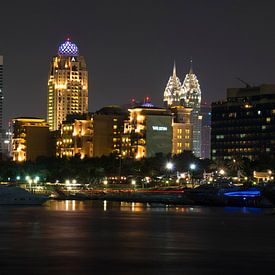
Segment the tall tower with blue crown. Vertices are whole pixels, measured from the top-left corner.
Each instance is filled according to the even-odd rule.
[[[88,71],[84,57],[79,55],[79,51],[77,45],[68,39],[58,47],[57,55],[52,58],[48,78],[48,92],[47,115],[47,119],[51,131],[58,130],[63,121],[66,121],[67,115],[76,114],[83,114],[88,112]]]

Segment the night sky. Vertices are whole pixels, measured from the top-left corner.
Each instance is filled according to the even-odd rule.
[[[230,0],[202,1],[167,0],[107,1],[102,0],[96,1],[67,0],[63,1],[9,1],[3,0],[0,7],[1,13],[0,54],[4,55],[5,109],[5,121],[17,116],[31,116],[46,117],[47,93],[47,79],[51,56],[56,55],[58,46],[69,36],[78,46],[81,54],[85,57],[89,71],[89,110],[94,111],[106,105],[127,103],[132,98],[142,98],[149,95],[156,105],[161,105],[164,88],[172,71],[173,61],[176,60],[178,75],[182,82],[189,67],[189,59],[193,57],[193,68],[200,82],[203,100],[209,102],[225,98],[226,87],[233,87],[242,85],[235,77],[239,77],[252,84],[275,83],[275,1]]]

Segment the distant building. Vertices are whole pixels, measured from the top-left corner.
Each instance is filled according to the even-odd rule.
[[[176,67],[174,63],[173,74],[169,79],[166,87],[164,91],[164,98],[163,96],[164,105],[167,109],[177,106],[181,106],[192,109],[191,116],[192,132],[192,147],[191,149],[196,157],[201,157],[201,123],[202,117],[200,113],[201,98],[201,94],[200,85],[196,76],[193,71],[192,64],[192,60],[190,68],[188,75],[187,73],[182,84],[176,74]],[[176,149],[179,151],[181,149]]]
[[[124,121],[127,119],[128,115],[123,109],[118,106],[111,105],[103,108],[96,112],[93,117],[94,132],[93,143],[93,153],[94,157],[100,157],[104,155],[107,156],[113,154],[117,156],[121,156],[121,138],[123,133],[124,127]]]
[[[44,119],[36,118],[21,117],[13,119],[13,129],[12,148],[12,152],[13,160],[17,162],[28,161],[34,161],[40,156],[44,156],[48,157],[51,156],[51,142],[49,129],[49,125]]]
[[[69,40],[68,40],[59,46],[57,56],[54,56],[51,63],[48,80],[48,96],[47,119],[50,127],[50,131],[58,130],[63,121],[65,121],[68,114],[81,114],[88,113],[88,72],[84,57],[79,55],[78,47]]]
[[[84,115],[68,115],[67,120],[62,123],[60,132],[60,136],[57,140],[57,157],[65,157],[70,158],[78,155],[80,158],[91,157],[93,156],[93,119],[91,114],[86,114]]]
[[[129,122],[125,124],[124,134],[125,134],[124,138],[128,139],[130,142],[130,157],[133,157],[137,159],[143,158],[154,157],[157,153],[170,154],[172,153],[172,116],[170,112],[163,108],[158,108],[150,106],[140,106],[130,109],[129,108],[130,115]]]
[[[174,62],[173,72],[172,76],[170,76],[166,87],[164,91],[164,95],[163,99],[165,107],[169,108],[176,105],[176,106],[181,105],[182,105],[183,96],[183,92],[180,81],[176,74],[176,66]]]
[[[196,157],[201,157],[201,128],[202,118],[200,113],[201,103],[201,94],[200,85],[196,75],[194,74],[192,66],[192,61],[191,59],[191,64],[189,72],[186,76],[183,82],[182,86],[184,102],[184,106],[190,108],[192,108],[191,117],[191,122],[193,126],[193,151]]]
[[[201,105],[201,109],[200,113],[202,118],[201,135],[201,158],[206,159],[210,159],[211,157],[211,106],[207,105],[206,103],[202,103]]]
[[[4,100],[3,93],[3,56],[0,55],[0,161],[3,157],[3,153],[4,139],[3,134],[4,136],[3,125],[3,98]]]
[[[191,120],[191,115],[192,109],[181,106],[176,106],[171,108],[171,109],[173,116],[173,121],[172,126],[173,130],[172,151],[173,155],[178,154],[185,152],[183,151],[192,151],[192,144],[193,136]]]
[[[275,151],[275,143],[274,139],[275,135],[275,85],[262,85],[257,87],[233,88],[227,90],[227,100],[212,103],[212,114],[211,155],[213,160],[218,160],[233,159],[237,157],[245,157],[253,160],[268,154],[274,157]]]

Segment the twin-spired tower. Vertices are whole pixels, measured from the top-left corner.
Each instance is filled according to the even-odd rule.
[[[57,55],[53,57],[51,62],[48,80],[48,95],[47,118],[51,131],[58,130],[62,122],[66,120],[67,115],[72,114],[82,114],[88,112],[88,72],[85,60],[79,53],[78,47],[68,39],[58,47]]]
[[[164,91],[164,96],[163,100],[166,107],[171,108],[169,107],[182,106],[189,108],[192,108],[191,116],[192,132],[193,153],[198,157],[201,157],[201,116],[200,112],[201,104],[201,92],[200,85],[196,76],[193,71],[192,64],[192,59],[191,61],[190,70],[186,75],[184,80],[182,84],[176,74],[176,67],[174,63],[173,74],[169,79],[166,87]]]

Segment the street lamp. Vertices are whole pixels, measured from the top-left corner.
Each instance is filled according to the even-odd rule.
[[[174,166],[172,162],[167,162],[166,167],[166,169],[171,171],[172,170]]]
[[[191,178],[192,185],[194,188],[194,184],[193,175],[194,171],[196,168],[196,164],[195,163],[191,163],[189,167],[191,171],[191,176],[190,174]]]
[[[220,175],[223,176],[225,175],[225,170],[224,169],[220,169],[219,172]]]
[[[196,164],[195,163],[192,163],[190,164],[190,168],[193,172],[196,168]]]

